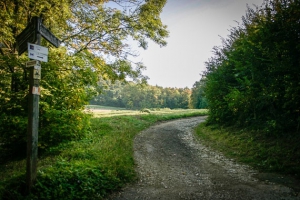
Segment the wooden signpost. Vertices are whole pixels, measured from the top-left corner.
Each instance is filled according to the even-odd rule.
[[[41,77],[41,61],[46,62],[48,61],[48,49],[44,47],[40,46],[41,41],[41,37],[43,37],[49,42],[56,47],[59,47],[61,41],[55,37],[42,23],[42,19],[34,16],[32,20],[26,27],[16,38],[19,56],[27,50],[28,50],[28,57],[35,60],[27,61],[26,66],[29,71],[29,104],[28,117],[27,140],[27,154],[26,177],[27,189],[29,193],[36,179],[37,172],[38,138],[39,109],[39,103],[40,87],[39,85]]]
[[[37,17],[33,17],[31,21],[27,26],[16,38],[17,43],[18,53],[20,55],[26,51],[27,49],[27,44],[28,42],[32,43],[36,43],[37,41],[37,34],[39,34],[43,37],[49,42],[56,47],[59,47],[60,43],[61,43],[60,40],[53,35],[50,30],[47,29],[42,23],[42,22],[41,18]]]

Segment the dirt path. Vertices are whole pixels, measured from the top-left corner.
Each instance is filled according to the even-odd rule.
[[[194,127],[205,120],[205,117],[197,117],[193,118],[183,119],[160,124],[152,127],[147,130],[140,133],[136,138],[134,142],[134,155],[137,166],[136,170],[139,176],[139,180],[136,184],[127,186],[124,190],[117,194],[115,194],[110,199],[126,199],[130,200],[137,199],[141,200],[148,199],[161,199],[165,200],[190,199],[244,199],[242,200],[251,199],[267,200],[276,199],[300,199],[300,195],[288,187],[265,181],[260,181],[254,177],[258,173],[247,166],[238,164],[232,160],[230,160],[202,145],[199,141],[195,139],[192,131]]]

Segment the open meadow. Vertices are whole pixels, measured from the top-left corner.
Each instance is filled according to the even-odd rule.
[[[110,117],[117,116],[144,115],[150,115],[148,114],[159,116],[168,116],[179,115],[177,116],[185,115],[189,115],[193,116],[194,115],[196,116],[200,114],[201,115],[208,112],[208,110],[206,109],[179,109],[159,108],[150,109],[132,110],[128,110],[123,108],[113,107],[103,106],[93,105],[89,105],[85,107],[85,112],[90,113],[95,117]]]

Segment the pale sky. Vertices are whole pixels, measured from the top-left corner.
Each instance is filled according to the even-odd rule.
[[[161,16],[163,23],[168,26],[171,37],[167,38],[168,46],[160,48],[160,46],[150,42],[147,50],[139,49],[140,55],[135,61],[142,61],[148,68],[142,73],[149,77],[148,83],[151,85],[156,85],[164,87],[173,87],[182,88],[187,87],[192,88],[193,84],[201,78],[200,73],[206,69],[204,64],[212,55],[212,47],[221,45],[221,40],[219,36],[226,37],[229,33],[229,28],[238,26],[235,21],[241,21],[241,17],[246,14],[246,4],[253,8],[253,4],[260,6],[264,0],[168,0]]]

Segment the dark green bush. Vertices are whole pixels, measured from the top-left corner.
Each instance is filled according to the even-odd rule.
[[[116,189],[116,183],[121,182],[115,176],[104,170],[100,167],[94,164],[90,165],[82,162],[75,164],[71,164],[67,162],[58,162],[55,166],[47,168],[45,171],[41,170],[38,176],[38,180],[32,192],[32,196],[38,199],[62,199],[66,200],[85,199],[101,199],[108,192]]]
[[[85,137],[89,130],[90,126],[90,115],[87,114],[80,111],[68,110],[69,111],[53,110],[48,110],[40,117],[39,138],[39,144],[40,148],[43,148],[56,145],[62,142],[81,139]]]
[[[0,116],[0,148],[1,152],[0,154],[0,158],[3,159],[3,157],[8,157],[12,154],[14,154],[18,152],[25,152],[19,150],[21,149],[26,147],[27,122],[28,121],[27,117],[21,116],[15,115],[17,116],[8,115],[5,113],[1,113]]]
[[[12,177],[8,180],[5,180],[2,184],[1,182],[0,191],[0,199],[3,200],[22,200],[26,199],[24,197],[26,194],[26,178],[25,174],[21,174],[23,175],[16,175]]]
[[[90,115],[84,113],[80,111],[73,111],[48,110],[40,114],[39,125],[39,148],[44,148],[57,145],[60,143],[65,141],[76,140],[84,138],[88,132],[90,127]],[[0,116],[0,148],[1,152],[0,154],[0,158],[9,157],[12,155],[16,155],[25,156],[26,151],[27,125],[28,121],[27,117],[21,116],[13,116],[3,113]]]
[[[66,161],[56,162],[54,166],[39,170],[37,180],[30,194],[25,191],[26,187],[25,182],[25,175],[21,175],[7,181],[0,190],[0,198],[3,200],[47,200],[51,199],[60,200],[82,200],[86,199],[90,200],[97,199],[101,199],[109,193],[122,185],[122,181],[114,174],[107,170],[103,169],[98,165],[80,162],[76,164]]]
[[[1,117],[0,123],[1,143],[8,144],[14,144],[18,145],[21,141],[21,143],[25,141],[19,137],[21,136],[19,135],[26,136],[27,128],[27,121],[28,121],[27,117],[20,116],[16,115],[17,116],[8,115],[4,113],[0,114],[0,119]]]

